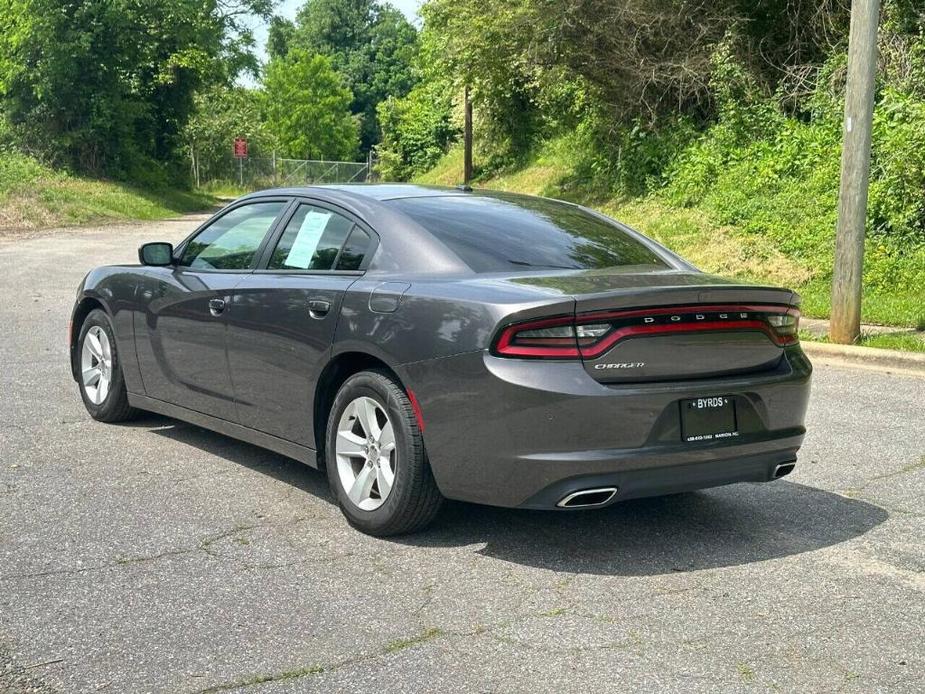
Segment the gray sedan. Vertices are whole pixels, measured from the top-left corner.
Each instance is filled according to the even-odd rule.
[[[604,507],[622,500],[745,481],[765,483],[791,472],[801,443],[812,368],[798,344],[799,297],[785,288],[745,285],[705,274],[650,239],[598,213],[574,204],[506,193],[400,185],[368,185],[267,190],[237,199],[179,244],[147,243],[139,249],[140,265],[101,267],[90,272],[78,289],[69,335],[72,372],[90,416],[103,422],[125,421],[141,410],[172,416],[276,451],[323,470],[349,523],[369,534],[388,535],[418,530],[433,520],[445,498],[512,507],[563,511]]]

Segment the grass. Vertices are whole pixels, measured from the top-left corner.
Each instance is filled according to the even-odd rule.
[[[920,333],[902,332],[892,332],[894,333],[871,334],[863,334],[858,342],[859,346],[915,352],[925,352],[925,336]],[[830,342],[827,335],[820,336],[801,330],[800,335],[801,341]]]
[[[122,183],[84,178],[53,170],[26,156],[8,152],[0,152],[0,229],[21,231],[40,228],[125,220],[154,220],[207,209],[214,207],[215,199],[211,195],[180,190],[148,190]]]
[[[443,635],[443,631],[437,628],[429,628],[419,634],[408,638],[400,639],[395,640],[387,644],[384,650],[385,653],[394,653],[424,642],[437,638]]]
[[[552,142],[543,147],[524,165],[514,170],[483,177],[475,182],[476,186],[567,199],[593,207],[636,228],[670,248],[704,271],[752,283],[780,285],[793,289],[801,295],[804,316],[828,319],[830,311],[831,229],[802,229],[802,234],[815,233],[813,253],[787,245],[787,234],[762,232],[761,225],[742,220],[732,223],[722,223],[710,208],[680,206],[670,201],[667,195],[655,193],[640,197],[617,196],[584,187],[575,172],[572,157],[560,143]],[[897,281],[865,286],[863,301],[863,322],[871,324],[925,329],[925,274],[916,268],[925,267],[925,248],[915,247],[888,260],[894,264]],[[455,147],[435,167],[415,180],[427,184],[452,185],[460,182],[462,167],[462,150]],[[913,339],[878,336],[864,339],[877,346],[895,345],[906,350],[917,345]],[[868,264],[885,263],[883,246],[870,239],[867,254]]]
[[[237,182],[227,181],[210,181],[196,190],[202,193],[220,199],[233,199],[254,191],[254,189],[239,185]]]
[[[214,686],[201,691],[199,694],[215,694],[233,689],[241,689],[258,685],[275,682],[283,682],[301,679],[305,677],[316,675],[325,671],[323,666],[316,665],[303,668],[294,669],[278,673],[255,675],[249,677],[238,681]]]
[[[249,687],[268,683],[292,681],[316,675],[321,673],[334,671],[346,665],[359,662],[374,657],[390,655],[442,636],[446,633],[437,628],[427,628],[419,634],[406,638],[394,640],[389,643],[377,654],[360,656],[325,665],[319,664],[277,672],[250,675],[241,679],[214,685],[200,691],[199,694],[215,694],[226,691],[243,689]]]
[[[925,352],[925,339],[920,335],[905,333],[886,333],[888,334],[868,335],[862,336],[860,343],[863,346],[899,350],[921,352]]]
[[[737,664],[737,668],[740,678],[745,683],[753,683],[756,676],[754,670],[746,663],[740,663]]]
[[[454,186],[462,183],[463,161],[463,150],[457,147],[449,150],[432,169],[415,178],[414,182],[426,185]]]

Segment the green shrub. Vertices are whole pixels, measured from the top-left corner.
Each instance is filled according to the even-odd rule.
[[[875,234],[916,243],[925,241],[925,102],[891,89],[886,89],[875,110],[873,138],[873,155],[870,192],[870,227]]]
[[[466,41],[471,28],[450,0],[440,0],[450,30],[432,22],[427,39],[444,52],[455,46],[458,72],[476,86],[476,169],[483,184],[562,197],[620,212],[642,203],[646,213],[659,213],[659,238],[670,240],[706,268],[745,279],[789,284],[803,295],[806,314],[825,317],[829,311],[840,180],[848,16],[844,4],[812,11],[817,25],[803,23],[789,45],[767,46],[758,59],[748,38],[757,30],[767,45],[762,22],[778,30],[777,39],[791,30],[772,7],[741,4],[742,12],[756,10],[749,27],[731,23],[706,66],[709,73],[708,97],[678,102],[675,109],[654,110],[643,119],[639,111],[618,106],[619,95],[605,84],[591,85],[557,52],[549,63],[532,62],[540,48],[534,43],[503,42],[499,26],[532,26],[524,17],[545,17],[548,5],[518,4],[500,6],[496,22],[483,19],[482,33],[495,41]],[[880,39],[880,69],[874,125],[868,223],[864,271],[864,320],[888,324],[925,326],[925,21],[920,0],[885,0]],[[455,151],[435,165],[440,180],[453,180],[461,157]],[[409,168],[415,155],[412,148],[399,150],[388,166]],[[533,138],[525,154],[518,149],[511,132]],[[436,160],[433,139],[423,146],[425,165]],[[515,111],[508,101],[527,95],[530,103]],[[688,216],[697,222],[686,230],[672,228]],[[630,60],[614,69],[631,71],[638,64]],[[464,2],[478,20],[478,2]],[[480,108],[487,123],[499,127],[479,128]],[[540,8],[539,15],[522,14],[527,6]],[[426,104],[416,104],[414,114],[426,113]],[[611,87],[626,77],[614,73]],[[486,88],[484,80],[494,81],[495,92]],[[800,54],[787,51],[802,42]],[[605,40],[600,51],[615,50]],[[510,50],[521,60],[506,60]],[[411,109],[399,115],[410,120]]]
[[[801,288],[808,313],[826,316],[833,264],[839,187],[842,132],[841,116],[834,118],[827,76],[813,100],[814,116],[807,121],[787,116],[775,107],[773,97],[748,96],[741,90],[719,89],[719,120],[676,156],[665,175],[666,184],[660,195],[673,205],[705,209],[716,222],[765,241],[809,270],[809,281]],[[880,93],[875,114],[869,212],[864,274],[866,319],[884,323],[918,324],[925,320],[925,101],[889,88]],[[724,76],[734,81],[742,78],[731,67]]]
[[[382,131],[382,141],[376,148],[379,159],[378,174],[386,180],[407,180],[433,167],[445,152],[449,144],[459,134],[459,128],[454,124],[452,116],[452,92],[448,86],[435,81],[419,83],[405,98],[389,98],[378,104],[378,118]]]

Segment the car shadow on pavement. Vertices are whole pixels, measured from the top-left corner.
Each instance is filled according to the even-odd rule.
[[[201,427],[197,425],[158,414],[145,412],[138,418],[119,425],[143,430],[191,446],[235,464],[257,471],[334,504],[334,499],[329,490],[327,479],[324,473],[300,462],[272,451]]]
[[[551,570],[602,575],[654,575],[740,565],[798,554],[834,545],[864,534],[889,518],[886,510],[869,503],[786,480],[763,484],[739,484],[680,495],[624,501],[603,509],[584,511],[527,511],[449,502],[430,528],[413,535],[388,538],[394,543],[427,548],[456,547],[484,544],[478,553],[504,561]],[[176,420],[150,415],[133,424],[263,473],[333,504],[324,474],[288,458]]]
[[[782,480],[764,484],[745,483],[684,494],[620,502],[604,509],[572,512],[511,510],[456,503],[449,504],[431,531],[397,541],[420,546],[458,546],[484,542],[483,555],[518,564],[574,573],[634,576],[655,575],[741,565],[813,551],[861,536],[889,518],[887,511],[875,505],[797,483]]]

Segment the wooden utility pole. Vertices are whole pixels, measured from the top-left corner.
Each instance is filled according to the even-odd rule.
[[[863,258],[868,195],[871,148],[871,135],[877,65],[877,41],[880,0],[853,0],[851,16],[841,178],[832,293],[831,321],[829,336],[834,343],[849,344],[855,342],[860,334]]]
[[[472,176],[472,106],[469,94],[469,88],[467,84],[464,91],[464,179],[463,184],[469,186]]]

